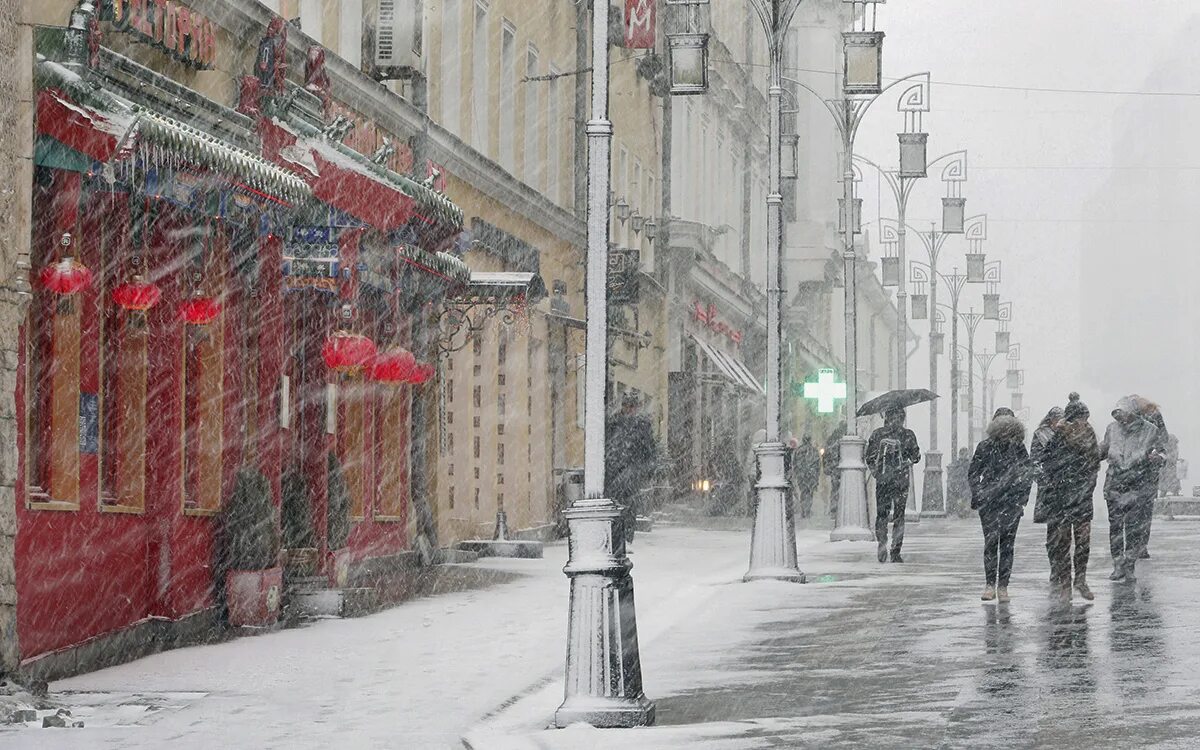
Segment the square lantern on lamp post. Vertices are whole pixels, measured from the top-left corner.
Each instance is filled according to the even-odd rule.
[[[940,355],[944,354],[944,346],[945,334],[941,332],[935,332],[930,334],[930,344],[932,352],[936,355]]]
[[[900,151],[899,174],[900,178],[925,178],[927,174],[927,149],[928,133],[909,133],[898,133]]]
[[[965,198],[957,197],[946,197],[942,199],[943,205],[943,211],[942,232],[950,234],[962,234],[965,230]]]
[[[854,234],[861,234],[862,230],[862,220],[861,222],[863,198],[853,198],[853,210],[852,221]],[[839,233],[845,232],[845,198],[838,198],[839,212]]]
[[[968,283],[984,283],[985,279],[985,254],[981,253],[966,253],[967,268],[966,273]]]
[[[1015,390],[1020,387],[1020,370],[1016,369],[1009,369],[1006,373],[1006,387],[1011,390]]]
[[[1010,331],[1001,331],[999,330],[995,332],[995,348],[998,353],[1006,354],[1009,350],[1011,346],[1010,335]]]
[[[983,296],[983,317],[987,320],[999,320],[1000,314],[1000,305],[999,294],[993,293],[985,293]]]
[[[879,31],[843,31],[843,93],[847,96],[877,96],[882,91],[882,46],[884,33]]]
[[[923,293],[915,293],[911,295],[911,312],[910,317],[914,320],[923,320],[928,319],[928,295]]]
[[[781,179],[798,179],[799,146],[800,134],[783,134],[780,145],[781,151]]]
[[[900,282],[900,270],[898,257],[885,257],[881,258],[881,267],[882,285],[885,287],[898,287]]]
[[[1011,407],[1014,412],[1019,412],[1023,407],[1023,393],[1018,391],[1011,394]]]
[[[708,34],[695,32],[667,34],[670,60],[670,94],[675,95],[693,95],[706,93],[708,86],[707,62],[708,58]]]

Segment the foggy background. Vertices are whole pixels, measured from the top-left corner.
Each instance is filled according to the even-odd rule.
[[[1091,408],[1097,431],[1102,433],[1115,398],[1134,391],[1161,403],[1168,427],[1181,438],[1180,458],[1189,459],[1200,439],[1193,402],[1195,358],[1186,344],[1197,325],[1195,238],[1200,157],[1194,136],[1200,101],[1194,41],[1200,31],[1200,7],[1192,0],[1169,0],[1148,6],[1117,0],[967,0],[926,0],[881,5],[880,26],[887,34],[884,45],[885,74],[893,78],[928,69],[935,83],[924,129],[930,132],[929,159],[959,148],[969,149],[969,179],[963,188],[967,215],[988,213],[987,261],[1003,260],[1002,301],[1013,301],[1012,342],[1021,344],[1025,402],[1034,425],[1052,404],[1064,405],[1069,391],[1078,390]],[[901,120],[893,102],[880,101],[865,120],[857,151],[894,169]],[[941,170],[931,170],[909,199],[909,224],[920,229],[940,220]],[[877,216],[895,216],[894,200],[867,170],[859,193],[864,199],[864,225],[877,236]],[[928,382],[926,341],[929,321],[911,321],[922,347],[910,361],[910,384]],[[965,241],[952,236],[942,251],[939,267],[964,266]],[[982,322],[975,348],[992,347],[996,322]],[[927,412],[915,410],[909,421],[927,446]],[[980,310],[983,285],[969,285],[962,298]],[[909,238],[909,259],[925,259],[920,240]],[[948,360],[943,356],[940,373],[943,396],[948,396]],[[1009,392],[1002,384],[997,392],[996,405],[1009,405]],[[1003,374],[1004,364],[997,358],[991,375]],[[941,446],[948,451],[948,429]]]

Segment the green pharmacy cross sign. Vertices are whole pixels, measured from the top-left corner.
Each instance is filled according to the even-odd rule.
[[[815,400],[818,413],[825,414],[833,413],[835,409],[835,402],[847,398],[847,383],[837,381],[835,369],[824,368],[819,371],[817,382],[808,382],[801,384],[793,383],[793,392],[806,399]]]

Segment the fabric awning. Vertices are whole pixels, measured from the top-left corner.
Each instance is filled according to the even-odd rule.
[[[695,336],[691,337],[715,366],[729,381],[759,394],[765,394],[765,390],[740,359],[730,354],[718,350]]]

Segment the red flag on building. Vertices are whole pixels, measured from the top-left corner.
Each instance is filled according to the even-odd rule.
[[[624,47],[630,49],[653,49],[655,45],[656,9],[657,0],[625,0],[624,19]]]

